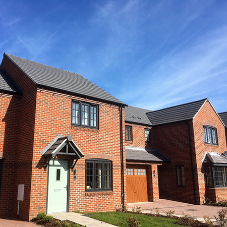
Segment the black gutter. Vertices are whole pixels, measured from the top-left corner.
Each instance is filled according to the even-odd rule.
[[[124,210],[125,199],[124,186],[124,159],[123,150],[124,152],[123,145],[123,127],[122,123],[123,119],[122,114],[122,106],[124,105],[121,105],[120,108],[120,144],[121,160],[121,181],[122,187],[121,187],[122,203],[122,210]]]
[[[192,121],[187,121],[186,123],[188,127],[189,140],[190,152],[190,160],[191,164],[192,176],[193,185],[194,197],[195,204],[197,204],[196,194],[195,181],[195,176],[194,174],[195,170],[194,172],[193,157],[192,148],[191,141],[191,137],[190,122]]]

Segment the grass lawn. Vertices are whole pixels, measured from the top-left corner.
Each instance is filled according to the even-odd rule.
[[[98,213],[93,213],[90,215],[89,216],[95,219],[109,223],[114,225],[119,226],[119,224],[118,220],[125,224],[126,224],[126,218],[131,215],[135,215],[141,226],[142,227],[151,227],[155,226],[164,227],[170,227],[174,226],[174,227],[178,226],[178,227],[182,225],[173,224],[178,220],[174,219],[167,218],[161,217],[150,216],[139,214],[134,214],[119,212],[96,212]]]

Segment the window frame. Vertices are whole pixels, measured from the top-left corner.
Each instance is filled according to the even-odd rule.
[[[225,165],[206,165],[205,168],[206,183],[206,187],[211,188],[227,188],[227,166]],[[224,185],[218,185],[215,183],[219,181],[216,181],[215,176],[215,172],[218,172],[214,169],[219,167],[226,169],[223,172],[225,175],[226,176],[222,175],[222,178],[226,178],[222,181],[224,181]],[[211,177],[211,181],[212,183],[210,186],[208,183],[208,179],[207,181],[208,175],[207,177],[208,174],[208,170],[207,172],[208,167],[211,171],[211,176],[208,177]]]
[[[92,128],[97,129],[99,128],[99,105],[85,102],[83,102],[76,100],[72,100],[71,105],[71,125],[76,126],[88,128]],[[88,119],[87,117],[88,125],[82,124],[83,119],[85,119],[86,118],[82,118],[82,108],[83,104],[84,106],[88,106]],[[96,126],[91,126],[91,118],[92,120],[91,113],[91,107],[95,107],[96,109]],[[73,123],[74,110],[76,112],[76,104],[80,105],[79,106],[78,120],[79,122],[77,125],[76,120],[76,115],[75,113],[75,123]],[[73,104],[75,104],[75,110],[73,108]],[[94,116],[94,111],[93,113],[93,118]],[[94,117],[93,120],[94,122]]]
[[[125,125],[125,141],[133,142],[131,141],[133,141],[133,137],[132,126],[128,125]],[[130,133],[131,139],[126,139],[126,128],[129,128],[130,129]]]
[[[176,177],[177,187],[185,187],[186,185],[185,174],[185,170],[184,165],[183,165],[179,164],[181,165],[176,165],[175,167],[176,173]],[[178,168],[179,170],[179,176],[178,173]],[[182,170],[183,168],[183,172]]]
[[[112,162],[111,160],[103,159],[89,159],[85,161],[85,192],[90,192],[107,191],[112,191],[113,185],[113,177]],[[87,187],[87,164],[89,163],[93,163],[93,171],[92,175],[93,179],[92,180],[93,188],[89,189]],[[105,175],[104,168],[104,164],[107,164],[105,163],[110,164],[110,187],[108,188],[104,188],[105,181],[104,180]],[[100,164],[100,162],[102,166],[101,173],[101,188],[96,188],[96,164]]]
[[[151,129],[147,128],[144,129],[145,137],[145,143],[151,143],[150,132],[151,134]],[[149,131],[147,139],[146,137],[146,131]]]
[[[217,128],[212,126],[207,125],[203,125],[203,129],[204,141],[205,144],[216,145],[218,145],[218,139],[217,132]],[[214,138],[213,133],[214,132],[215,132],[215,137],[217,138]],[[216,139],[216,142],[213,141]]]

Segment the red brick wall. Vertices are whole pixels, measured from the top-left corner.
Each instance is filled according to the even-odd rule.
[[[16,130],[19,134],[17,142],[14,148],[16,154],[15,167],[16,171],[15,180],[14,184],[16,188],[15,187],[14,198],[10,202],[12,203],[13,209],[12,215],[15,217],[17,213],[17,184],[24,184],[25,188],[24,201],[20,202],[20,219],[28,220],[29,218],[30,201],[31,183],[31,172],[33,152],[34,129],[35,117],[36,95],[36,87],[34,83],[10,60],[6,57],[4,57],[1,66],[23,90],[23,94],[20,99],[20,110],[16,112],[19,117],[18,122],[19,127]]]
[[[0,192],[0,217],[7,217],[12,215],[13,205],[15,205],[14,200],[15,202],[15,187],[14,183],[15,179],[15,170],[16,150],[15,148],[17,144],[18,115],[19,107],[19,101],[20,97],[17,95],[12,95],[0,93],[0,158],[3,158],[2,182]]]
[[[151,127],[137,124],[130,123],[126,122],[125,125],[133,126],[132,127],[132,137],[133,137],[132,141],[125,141],[125,146],[136,147],[141,147],[146,148],[144,147],[151,148],[152,148],[152,143],[146,143],[145,140],[145,128],[150,129],[151,129]]]
[[[163,166],[158,166],[159,182],[159,188],[160,198],[170,199],[184,202],[193,203],[194,200],[192,175],[190,153],[188,126],[184,121],[179,123],[175,123],[156,126],[152,128],[152,144],[154,144],[154,148],[156,149],[166,156],[171,160],[171,163],[167,163],[162,165]],[[176,165],[184,165],[185,177],[185,187],[178,187],[176,177]],[[192,125],[190,125],[191,129],[192,131]],[[193,143],[193,136],[192,141]]]
[[[71,135],[74,141],[79,147],[85,155],[85,157],[79,160],[75,167],[77,171],[77,180],[73,181],[73,172],[70,170],[70,184],[69,207],[69,211],[79,210],[88,212],[95,211],[105,211],[109,210],[114,211],[121,203],[121,172],[120,149],[120,111],[118,106],[68,95],[43,90],[39,90],[37,94],[36,119],[35,123],[34,140],[34,153],[32,167],[32,181],[30,211],[30,218],[37,214],[39,212],[46,212],[47,181],[48,171],[43,169],[44,163],[44,158],[42,158],[40,153],[58,134],[62,134],[64,136]],[[93,155],[101,157],[109,157],[113,165],[113,191],[109,192],[85,192],[85,159],[95,156]],[[71,103],[72,99],[97,104],[99,105],[99,129],[93,129],[71,126]]]
[[[204,173],[204,168],[202,165],[202,161],[206,152],[212,152],[223,153],[226,149],[226,145],[225,128],[214,110],[210,103],[207,101],[201,109],[194,119],[193,123],[194,129],[195,146],[196,154],[196,158],[198,177],[198,200],[199,200],[201,204],[205,199],[206,195],[206,191]],[[214,127],[217,128],[218,145],[213,145],[205,144],[204,142],[203,125],[209,125]],[[224,193],[220,193],[219,195],[219,189],[216,190],[217,196],[218,194],[219,199],[227,199],[227,188],[224,188],[221,190],[226,192]],[[211,193],[207,193],[208,198],[210,194]],[[221,194],[224,195],[225,193],[225,197],[221,196]]]

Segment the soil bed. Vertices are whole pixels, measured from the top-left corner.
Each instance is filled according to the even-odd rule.
[[[83,227],[83,225],[77,224],[78,225],[76,226],[76,222],[75,224],[74,222],[67,220],[63,220],[63,221],[53,218],[53,220],[47,223],[42,220],[40,220],[36,218],[32,219],[31,222],[33,222],[37,224],[38,225],[40,225],[46,227],[65,227],[64,223],[66,222],[71,224],[69,225],[72,227],[75,225],[75,226],[78,227]]]

